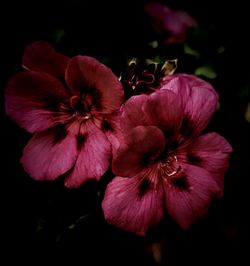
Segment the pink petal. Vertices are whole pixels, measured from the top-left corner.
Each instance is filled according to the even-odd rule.
[[[65,122],[68,117],[65,112],[62,112],[62,109],[65,105],[68,96],[63,85],[59,81],[49,74],[31,71],[23,72],[18,74],[8,81],[6,88],[5,101],[6,112],[9,116],[22,127],[30,132],[43,131],[57,124]]]
[[[163,22],[163,26],[165,30],[170,32],[173,34],[170,36],[177,36],[184,41],[185,39],[186,33],[189,27],[194,27],[198,25],[197,21],[193,18],[186,12],[181,10],[169,10],[167,17],[166,15]]]
[[[185,115],[182,125],[181,130],[181,134],[185,136],[198,135],[204,130],[212,116],[215,112],[217,108],[218,98],[218,94],[209,83],[192,75],[184,74],[176,74],[174,75],[170,75],[163,79],[161,86],[162,86],[161,90],[169,90],[174,92],[180,95],[181,97]]]
[[[82,146],[78,148],[80,149],[78,157],[75,166],[66,178],[65,182],[65,186],[71,188],[75,188],[79,187],[84,183],[92,179],[96,180],[100,180],[101,176],[106,172],[110,165],[111,153],[111,146],[109,142],[104,133],[91,122],[81,126],[85,128],[81,128],[80,138],[82,138]]]
[[[165,19],[166,19],[171,12],[170,8],[163,4],[158,2],[150,2],[146,4],[144,8],[146,14],[150,17],[155,28],[160,34],[162,34],[167,30],[168,30],[164,24]]]
[[[157,186],[144,179],[138,178],[128,178],[116,177],[108,184],[102,204],[105,218],[109,223],[116,226],[139,235],[145,235],[148,230],[162,219],[163,215],[163,192],[162,187],[158,184]]]
[[[198,21],[190,15],[190,14],[183,10],[175,10],[175,15],[181,23],[187,27],[197,27],[198,25]]]
[[[40,180],[53,180],[67,171],[72,167],[76,160],[78,151],[77,150],[77,141],[76,136],[67,131],[67,129],[61,126],[42,132],[36,133],[28,143],[24,149],[22,159],[21,157],[21,162],[25,170],[29,175],[35,179]]]
[[[142,107],[145,103],[147,100],[149,96],[145,95],[141,95],[137,96],[134,96],[127,100],[123,107],[122,105],[121,112],[121,130],[125,132],[130,132],[130,130],[134,127],[141,125],[149,125],[149,123],[148,119],[146,115],[142,109]]]
[[[118,79],[110,69],[95,59],[87,56],[76,56],[70,60],[69,64],[66,71],[66,76],[65,76],[67,84],[69,85],[74,94],[78,95],[81,93],[88,94],[92,97],[93,103],[95,107],[97,112],[107,113],[111,113],[119,108],[123,101],[123,91],[122,86]]]
[[[209,133],[201,136],[197,139],[188,147],[187,156],[187,163],[195,165],[205,169],[212,174],[222,192],[221,196],[223,195],[224,181],[224,175],[229,165],[229,158],[232,151],[232,147],[230,145],[223,137],[216,133]]]
[[[180,40],[184,41],[187,29],[190,27],[194,27],[198,25],[197,21],[186,12],[181,10],[175,10],[171,9],[167,6],[158,2],[149,2],[149,3],[145,5],[144,9],[147,15],[151,17],[152,22],[156,29],[159,33],[163,34],[166,32],[170,32],[170,38],[172,38],[176,36],[176,42],[178,37],[180,42]]]
[[[183,110],[181,101],[180,97],[176,94],[168,90],[160,90],[150,95],[149,98],[143,107],[144,111],[150,118],[151,124],[156,126],[162,129],[166,137],[176,136],[180,128],[183,116]]]
[[[170,180],[165,180],[164,178],[165,184],[164,186],[166,194],[166,206],[168,211],[170,215],[182,228],[186,229],[194,222],[198,219],[204,216],[207,212],[211,201],[214,197],[219,191],[218,187],[216,183],[210,173],[200,167],[183,164],[182,167],[184,172],[178,176],[174,177]]]
[[[123,140],[124,135],[122,134],[120,122],[120,112],[116,112],[114,115],[111,115],[103,117],[102,118],[100,125],[98,127],[102,129],[102,130],[105,134],[111,144],[112,148],[112,153],[116,152],[119,148]]]
[[[134,176],[148,167],[154,163],[154,159],[158,157],[160,153],[164,150],[165,144],[165,139],[160,129],[156,127],[152,126],[139,126],[133,129],[132,129],[130,134],[124,137],[125,141],[120,147],[120,148],[114,156],[112,164],[112,169],[115,174],[126,177],[130,177]]]
[[[27,46],[24,52],[24,54],[22,62],[24,68],[30,70],[34,70],[40,72],[44,72],[52,75],[58,78],[64,78],[65,71],[69,60],[69,58],[55,51],[51,45],[45,41],[37,41]]]

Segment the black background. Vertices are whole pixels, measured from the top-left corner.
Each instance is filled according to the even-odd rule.
[[[66,34],[60,44],[53,43],[59,51],[67,55],[86,54],[100,59],[109,58],[108,64],[118,75],[128,56],[140,56],[147,55],[146,43],[154,37],[153,30],[143,14],[143,1],[84,1],[11,1],[0,3],[0,25],[1,47],[0,51],[1,91],[1,205],[2,237],[3,254],[9,261],[32,262],[35,266],[41,262],[50,263],[55,260],[58,264],[67,261],[72,265],[99,265],[104,264],[113,265],[157,265],[148,251],[151,243],[163,241],[163,265],[181,265],[185,264],[200,265],[226,263],[241,265],[243,260],[248,258],[247,254],[249,247],[247,233],[249,228],[247,216],[249,212],[248,196],[249,192],[249,125],[243,116],[249,99],[250,76],[248,37],[250,33],[249,12],[243,0],[232,3],[218,3],[219,1],[200,1],[196,0],[182,1],[167,1],[171,6],[187,10],[205,25],[212,24],[215,30],[214,39],[207,42],[207,47],[213,46],[214,41],[221,42],[227,49],[218,62],[219,77],[213,83],[220,95],[221,110],[213,118],[210,127],[228,139],[234,149],[229,170],[226,175],[224,199],[213,204],[206,218],[196,223],[187,231],[182,230],[167,218],[144,238],[139,237],[108,225],[104,221],[100,205],[102,195],[97,196],[97,191],[106,181],[105,176],[101,184],[90,183],[77,190],[68,190],[63,187],[61,180],[51,183],[43,183],[32,180],[23,170],[19,162],[24,147],[30,136],[11,121],[4,113],[4,86],[7,80],[20,69],[20,64],[24,47],[33,41],[43,39],[53,42],[53,36],[62,28]],[[188,72],[190,60],[185,58],[179,69]],[[81,216],[87,214],[85,218],[77,220]],[[74,229],[69,226],[76,222]]]

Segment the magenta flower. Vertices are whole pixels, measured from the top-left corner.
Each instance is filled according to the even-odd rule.
[[[111,153],[111,145],[109,139],[112,139],[112,132],[113,114],[118,110],[123,100],[123,92],[121,84],[111,70],[93,58],[86,56],[76,56],[71,59],[58,53],[45,41],[37,41],[26,48],[23,59],[23,66],[26,70],[16,75],[7,83],[6,94],[6,111],[9,116],[22,127],[34,135],[25,148],[21,160],[22,165],[27,173],[37,180],[53,180],[64,174],[66,187],[78,187],[88,180],[93,179],[98,180],[103,175],[110,165]]]
[[[122,129],[125,135],[118,150],[114,155],[112,166],[113,172],[117,175],[107,187],[102,205],[105,217],[109,223],[143,236],[148,229],[160,222],[166,209],[171,217],[183,228],[187,228],[198,219],[205,215],[212,200],[223,196],[223,178],[228,165],[229,156],[232,151],[230,144],[221,136],[216,133],[211,133],[200,135],[207,125],[217,106],[218,96],[214,89],[206,82],[192,75],[176,74],[163,79],[160,90],[149,95],[141,95],[130,98],[124,106],[121,116]]]
[[[163,4],[158,2],[151,2],[145,5],[144,9],[146,13],[151,19],[153,25],[156,31],[161,35],[166,36],[165,43],[169,44],[172,43],[180,43],[185,41],[188,28],[193,27],[198,27],[198,22],[186,12],[182,10],[174,10]]]

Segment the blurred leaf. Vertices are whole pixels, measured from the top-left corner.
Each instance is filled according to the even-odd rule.
[[[46,223],[46,220],[42,218],[40,218],[37,223],[36,230],[37,232],[41,232],[43,230]]]
[[[217,107],[217,111],[220,111],[221,110],[221,106],[220,102],[218,102]]]
[[[217,53],[220,54],[224,53],[226,49],[225,48],[225,47],[221,45],[217,50]]]
[[[52,39],[55,44],[60,44],[61,41],[65,34],[65,31],[62,29],[58,29],[54,31],[52,35]]]
[[[159,44],[157,40],[153,41],[147,44],[149,45],[149,46],[155,49],[156,48],[160,45]]]
[[[184,46],[184,52],[189,55],[195,56],[197,58],[201,57],[200,56],[200,52],[194,49],[187,43],[185,43]]]
[[[90,214],[86,214],[81,216],[75,221],[76,222],[68,226],[68,229],[72,230],[73,229],[84,219],[90,216]]]
[[[101,61],[102,63],[106,65],[110,64],[111,60],[109,58],[105,57],[106,58],[102,58]]]
[[[217,74],[214,69],[211,65],[207,65],[200,67],[195,70],[195,75],[199,76],[203,76],[209,79],[215,79],[217,76]]]
[[[246,107],[245,117],[246,121],[250,123],[250,103],[249,101],[247,108]]]
[[[162,58],[158,55],[157,55],[152,58],[146,58],[145,62],[147,63],[145,64],[149,64],[148,65],[153,63],[154,64],[160,64],[162,62]]]

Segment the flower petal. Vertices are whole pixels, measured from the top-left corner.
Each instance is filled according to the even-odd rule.
[[[207,212],[211,201],[218,192],[219,194],[219,190],[217,185],[210,173],[200,167],[182,164],[183,173],[176,177],[176,176],[169,180],[164,179],[165,183],[166,201],[166,206],[168,211],[170,215],[182,228],[186,229],[194,222],[198,219],[204,216]]]
[[[65,186],[71,188],[75,188],[79,187],[84,183],[92,179],[99,180],[104,173],[106,172],[110,165],[111,153],[111,147],[110,143],[104,133],[91,122],[86,125],[82,125],[82,127],[85,127],[78,136],[78,139],[82,142],[78,145],[79,149],[79,154],[74,167],[68,175],[65,180]]]
[[[78,151],[77,150],[77,141],[76,136],[68,132],[66,128],[62,126],[59,126],[43,132],[36,133],[28,143],[24,149],[22,159],[21,157],[21,162],[25,170],[29,175],[35,179],[40,180],[53,180],[63,174],[71,168],[74,164],[76,160]]]
[[[22,127],[31,132],[42,131],[60,123],[64,123],[67,118],[67,114],[61,111],[64,106],[68,96],[62,84],[52,76],[47,74],[31,71],[27,72],[23,72],[18,74],[8,81],[6,88],[5,101],[6,111],[9,116]]]
[[[111,144],[112,148],[112,153],[117,151],[123,141],[124,134],[123,136],[120,126],[120,112],[115,112],[117,113],[103,117],[102,115],[101,122],[95,121],[94,121],[97,126],[102,129],[102,130],[105,134]]]
[[[216,133],[210,133],[201,136],[192,143],[192,144],[188,146],[187,157],[187,163],[195,165],[205,169],[212,174],[222,192],[221,196],[223,195],[224,181],[224,174],[227,169],[229,165],[229,157],[232,151],[232,147],[230,145],[223,137]]]
[[[125,142],[121,145],[119,150],[115,153],[112,164],[112,169],[115,174],[126,177],[130,177],[134,176],[144,169],[150,166],[153,162],[156,157],[163,151],[165,144],[165,139],[160,129],[156,127],[152,126],[139,126],[133,129],[132,129],[130,134],[124,137]]]
[[[181,96],[183,106],[184,110],[184,117],[180,131],[181,135],[188,136],[199,135],[203,131],[207,125],[211,117],[215,112],[217,108],[218,96],[217,92],[213,88],[209,83],[192,75],[184,74],[174,74],[164,78],[161,85],[163,90],[169,90],[174,92]]]
[[[24,54],[22,62],[24,68],[30,70],[34,70],[40,72],[44,72],[52,75],[58,78],[64,78],[65,72],[69,59],[68,57],[61,54],[55,51],[51,45],[45,41],[37,41],[27,46],[24,52]]]
[[[136,178],[128,178],[116,177],[108,184],[102,204],[105,218],[109,223],[116,226],[139,235],[145,235],[150,228],[158,223],[163,218],[163,193],[162,186],[159,185],[155,186],[144,179]],[[146,191],[140,188],[147,186]]]
[[[137,96],[134,96],[127,100],[125,104],[121,108],[121,119],[120,117],[121,123],[121,130],[125,132],[130,132],[130,130],[134,127],[141,125],[149,125],[149,122],[147,117],[144,112],[143,113],[142,107],[145,103],[147,101],[148,97],[147,95],[141,95]]]
[[[168,90],[160,90],[150,95],[147,101],[143,107],[144,111],[150,118],[151,124],[156,126],[162,129],[166,137],[176,136],[180,128],[183,116],[183,110],[181,101],[180,97],[176,94]]]
[[[151,19],[152,23],[156,30],[162,35],[167,32],[169,33],[166,40],[167,43],[181,42],[185,42],[186,33],[189,27],[194,27],[198,25],[197,21],[186,12],[181,10],[177,10],[171,9],[167,6],[161,3],[157,2],[150,2],[145,5],[144,9],[146,13]]]
[[[118,79],[110,69],[95,59],[91,57],[85,56],[76,56],[70,60],[66,72],[65,78],[67,83],[74,94],[79,95],[80,93],[84,94],[88,94],[92,97],[93,105],[97,112],[107,113],[111,113],[113,111],[118,110],[123,101],[123,91],[122,86]]]

